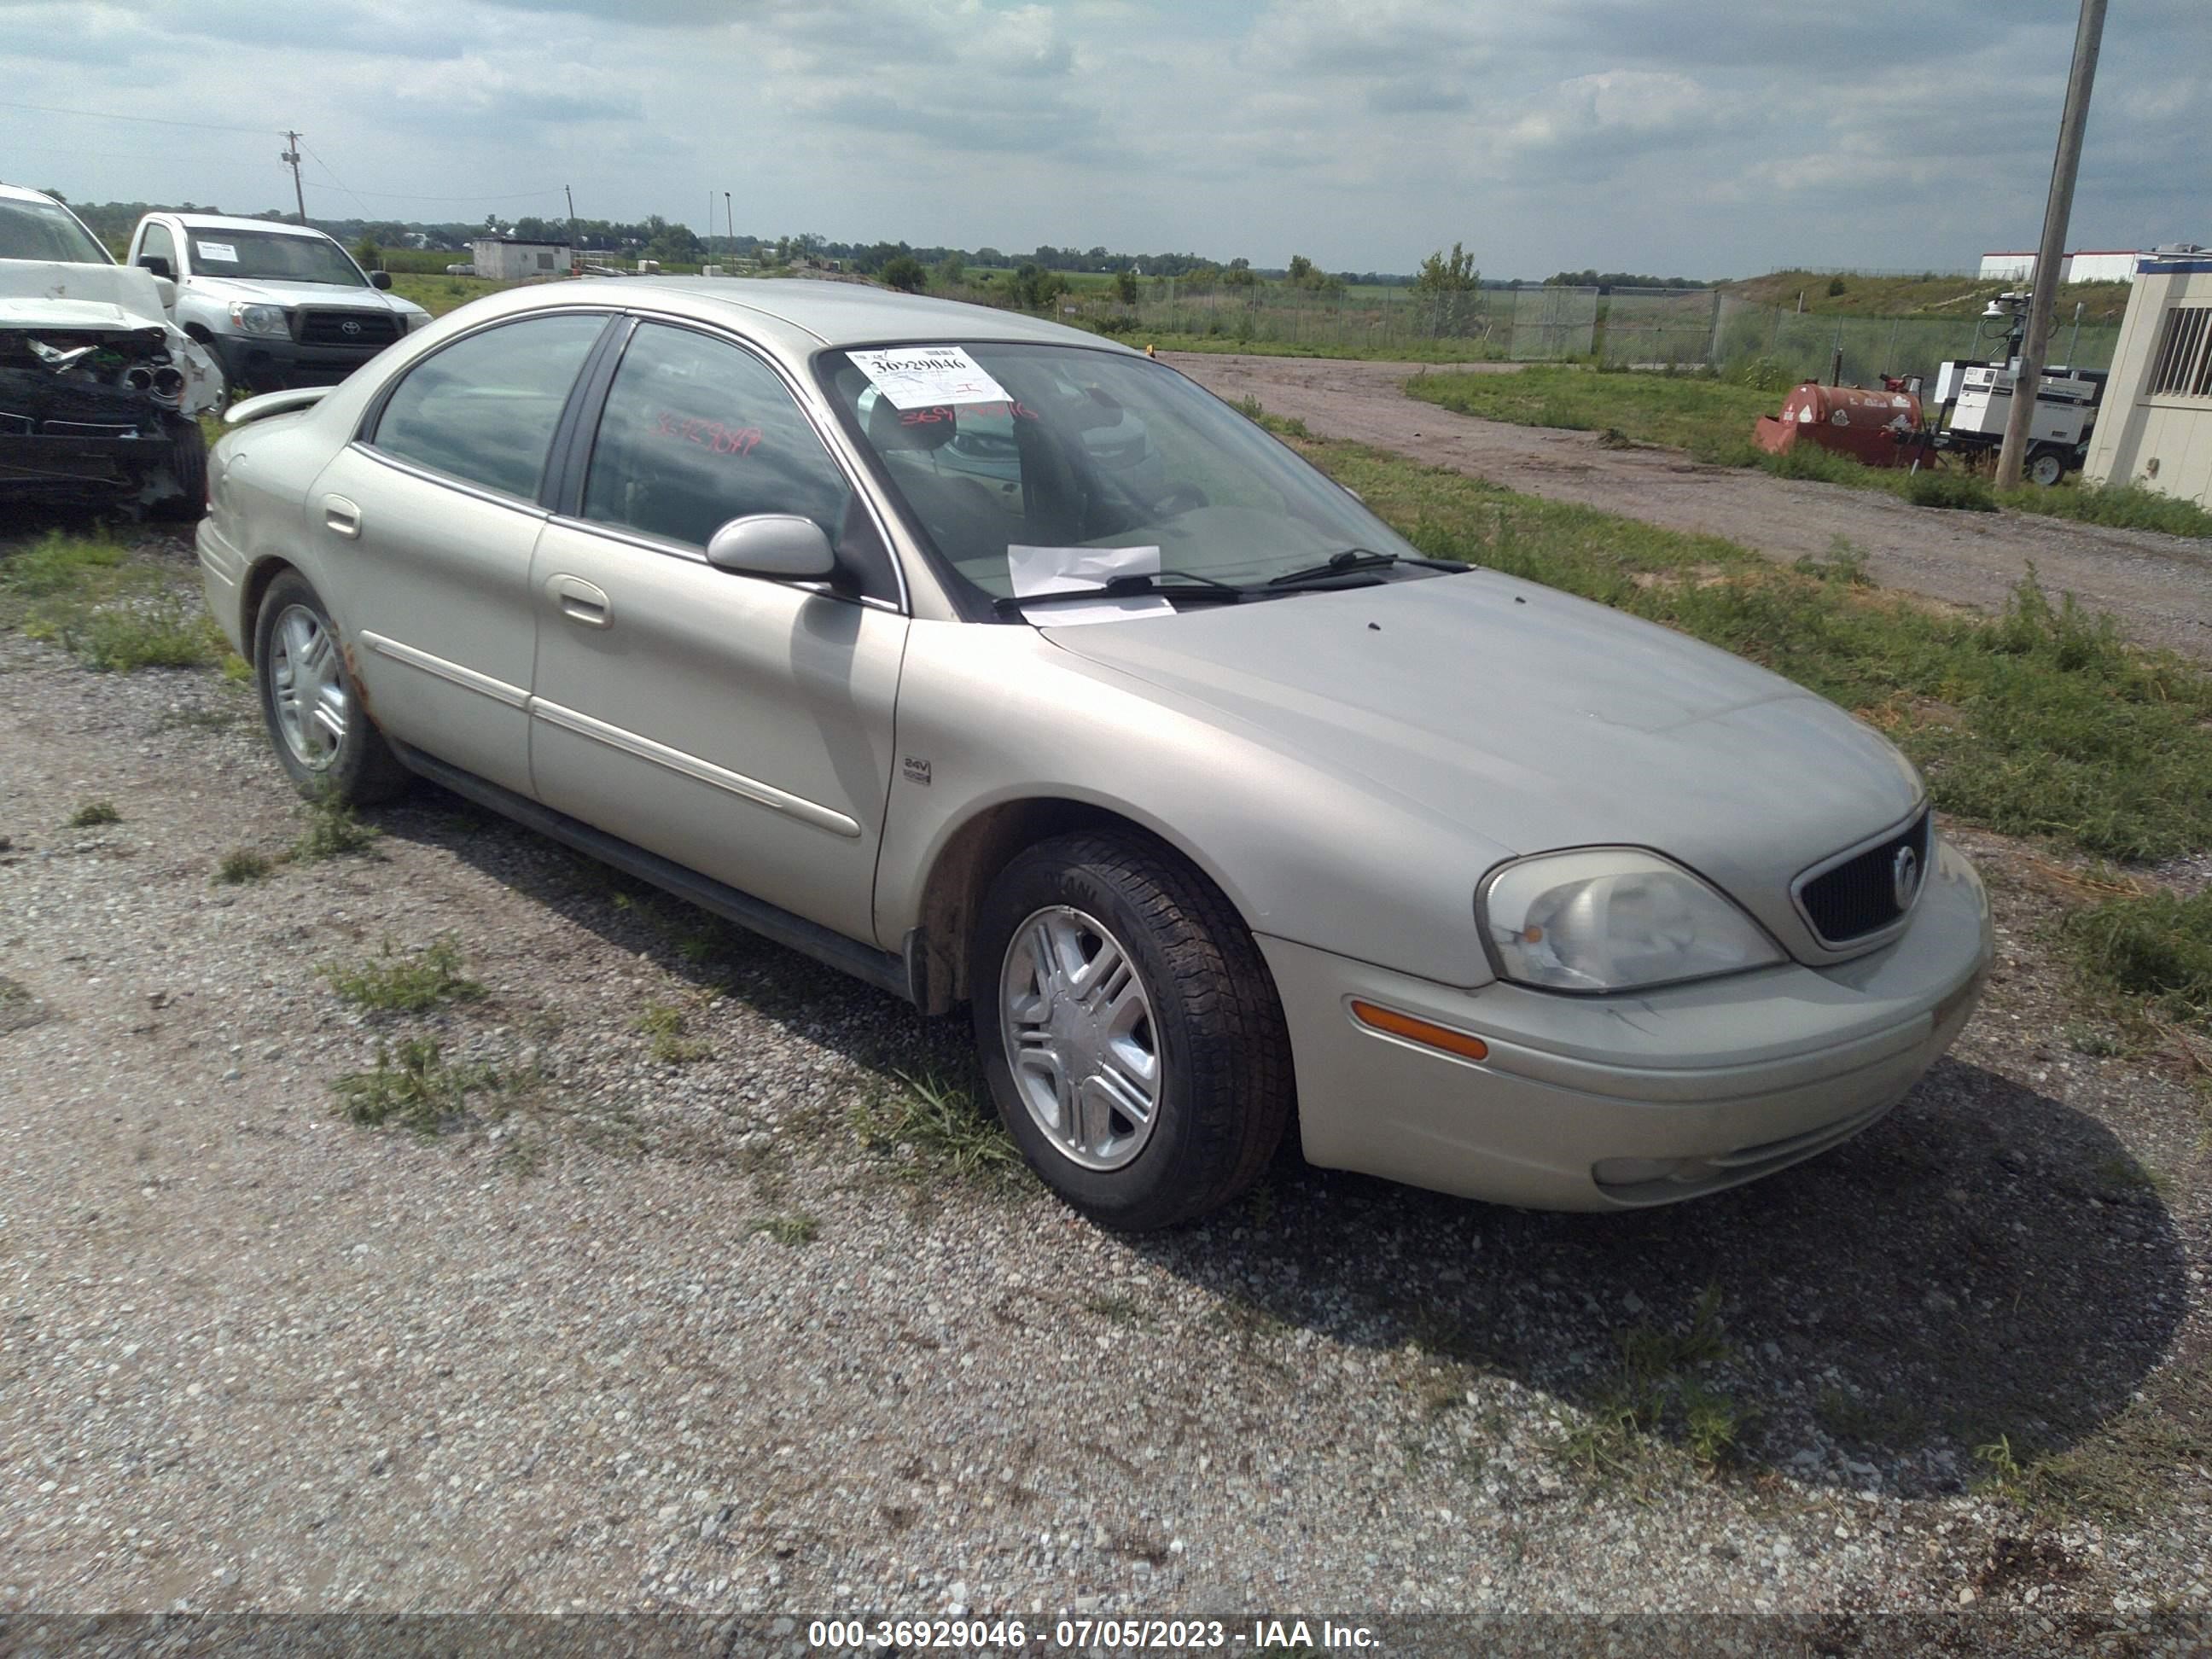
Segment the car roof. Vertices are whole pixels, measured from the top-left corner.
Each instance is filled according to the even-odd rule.
[[[10,199],[35,201],[57,205],[66,205],[45,192],[31,188],[0,182],[0,198]]]
[[[989,306],[913,295],[860,283],[801,278],[761,279],[647,276],[557,282],[532,289],[551,303],[574,297],[580,288],[597,287],[593,298],[620,302],[625,295],[707,320],[735,310],[756,331],[762,318],[783,325],[779,331],[811,337],[811,343],[833,347],[937,338],[1073,344],[1126,351],[1130,349],[1085,331]]]
[[[329,240],[327,234],[312,227],[277,221],[235,216],[191,213],[167,212],[155,216],[174,220],[189,228],[263,231]]]

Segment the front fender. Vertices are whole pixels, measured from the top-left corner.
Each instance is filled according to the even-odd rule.
[[[923,919],[931,873],[978,817],[1012,802],[1066,800],[1116,812],[1177,848],[1224,890],[1249,928],[1454,986],[1475,987],[1492,979],[1473,914],[1475,882],[1507,849],[1405,801],[1382,797],[1328,773],[1272,734],[1055,647],[1032,628],[916,620],[911,626],[898,698],[898,749],[876,886],[878,940],[899,940]]]

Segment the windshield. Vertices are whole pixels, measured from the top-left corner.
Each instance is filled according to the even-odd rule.
[[[185,231],[192,270],[198,276],[272,280],[353,287],[369,286],[367,277],[339,246],[324,236],[188,227]]]
[[[823,354],[820,374],[834,400],[919,531],[971,602],[988,603],[1012,592],[1008,549],[1159,548],[1159,568],[1246,587],[1322,563],[1352,548],[1417,558],[1416,551],[1348,495],[1238,413],[1171,369],[1146,359],[1078,347],[974,342],[957,348],[930,348],[979,368],[955,394],[981,393],[981,400],[938,405],[891,378],[899,353],[861,350]]]
[[[66,209],[54,203],[0,198],[0,258],[78,264],[113,264],[109,254]]]

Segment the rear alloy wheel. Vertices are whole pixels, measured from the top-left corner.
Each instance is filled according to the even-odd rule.
[[[2025,469],[2025,476],[2028,482],[2045,488],[2053,487],[2060,483],[2066,471],[2063,457],[2056,451],[2042,450],[2031,456]]]
[[[1220,1207],[1256,1180],[1281,1139],[1293,1102],[1286,1034],[1265,962],[1231,906],[1204,876],[1164,847],[1133,834],[1085,833],[1056,838],[1024,851],[997,878],[979,912],[971,963],[976,1038],[999,1114],[1033,1169],[1071,1204],[1104,1225],[1132,1231],[1172,1225]]]
[[[350,805],[386,799],[405,787],[408,776],[362,706],[335,625],[311,585],[295,572],[286,572],[271,583],[258,615],[255,643],[256,678],[264,716],[278,759],[301,793],[313,799],[327,793]]]

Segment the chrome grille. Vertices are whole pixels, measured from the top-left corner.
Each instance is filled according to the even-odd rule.
[[[1932,838],[1932,813],[1924,812],[1899,835],[1803,883],[1797,892],[1802,909],[1818,937],[1828,945],[1840,945],[1878,932],[1897,922],[1909,907],[1897,903],[1896,875],[1899,852],[1910,848],[1917,860],[1917,878],[1911,896],[1916,896],[1929,872]]]
[[[398,319],[388,313],[362,310],[307,310],[299,313],[297,341],[303,344],[377,348],[391,343],[398,337]]]

